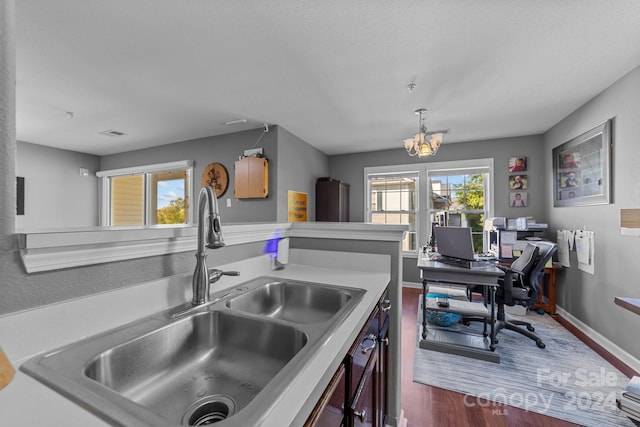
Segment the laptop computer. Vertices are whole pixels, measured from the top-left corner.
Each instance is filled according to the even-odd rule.
[[[434,226],[434,233],[437,247],[441,262],[449,263],[468,268],[485,265],[477,262],[483,260],[474,253],[474,247],[472,237],[471,228],[466,227]]]
[[[464,260],[471,261],[475,260],[472,237],[471,228],[467,227],[460,227],[440,226],[434,228],[435,237],[438,253],[442,256]]]

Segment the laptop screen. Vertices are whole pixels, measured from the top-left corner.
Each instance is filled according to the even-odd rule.
[[[437,227],[434,227],[435,236],[438,253],[443,256],[461,259],[470,261],[474,260],[474,253],[471,229],[468,227],[456,227],[441,226]]]

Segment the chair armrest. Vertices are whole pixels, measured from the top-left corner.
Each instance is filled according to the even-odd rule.
[[[515,269],[509,266],[498,265],[497,267],[502,270],[505,271],[505,276],[508,272],[512,273],[516,273],[522,275],[526,274],[522,271],[517,269]]]

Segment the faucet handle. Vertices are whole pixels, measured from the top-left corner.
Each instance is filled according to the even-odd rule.
[[[222,271],[222,275],[231,276],[240,276],[240,272],[238,271]]]
[[[209,279],[210,283],[213,283],[219,280],[223,275],[230,276],[239,276],[241,272],[237,271],[223,271],[219,269],[218,269],[213,268],[208,270]]]

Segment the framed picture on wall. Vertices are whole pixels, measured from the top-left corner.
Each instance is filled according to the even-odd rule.
[[[513,157],[509,158],[509,162],[508,167],[509,172],[519,172],[526,171],[527,169],[527,158],[522,156],[518,157]]]
[[[527,192],[521,191],[523,192],[511,192],[510,195],[510,206],[513,207],[526,207],[528,204],[528,197]]]
[[[509,188],[512,190],[526,190],[528,186],[528,180],[526,175],[512,175],[509,179]]]
[[[605,204],[610,203],[611,183],[610,177],[611,145],[611,133],[612,119],[553,149],[554,197],[554,207]]]

